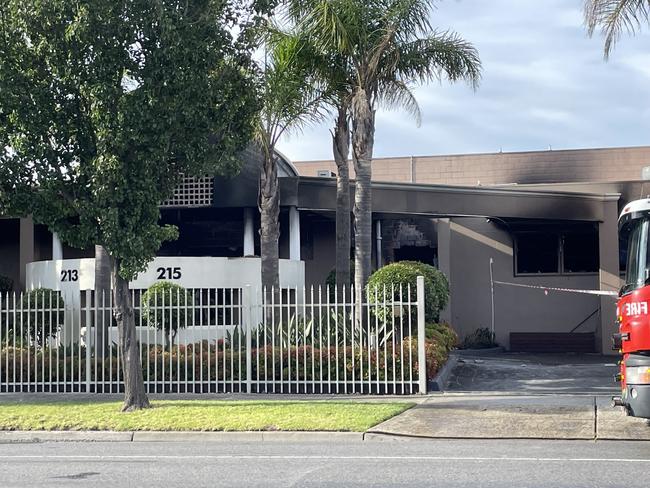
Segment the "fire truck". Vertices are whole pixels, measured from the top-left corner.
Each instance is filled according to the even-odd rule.
[[[617,380],[621,382],[621,395],[613,397],[613,405],[624,407],[628,414],[635,417],[650,418],[650,317],[649,313],[650,291],[650,198],[633,201],[625,206],[619,218],[619,235],[623,240],[627,239],[627,265],[624,284],[620,290],[617,305],[617,320],[620,330],[613,335],[613,348],[617,349],[622,356]]]

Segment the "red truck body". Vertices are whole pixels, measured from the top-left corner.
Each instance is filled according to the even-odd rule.
[[[624,208],[619,220],[619,233],[621,238],[627,241],[625,283],[620,291],[617,306],[617,321],[620,329],[613,337],[613,347],[621,353],[620,372],[616,377],[621,383],[621,395],[613,398],[613,404],[623,406],[630,415],[639,417],[650,418],[650,206],[650,198],[632,202]]]

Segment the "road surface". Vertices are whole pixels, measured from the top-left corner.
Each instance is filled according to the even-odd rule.
[[[400,440],[334,443],[304,443],[282,444],[268,442],[258,443],[76,443],[0,444],[0,487],[171,487],[327,487],[331,486],[442,487],[517,487],[647,487],[650,468],[650,443],[645,442],[436,440]]]

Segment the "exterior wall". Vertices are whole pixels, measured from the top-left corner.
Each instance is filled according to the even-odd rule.
[[[451,219],[448,237],[449,241],[441,251],[441,269],[445,272],[448,265],[452,300],[448,309],[443,315],[463,337],[476,329],[491,326],[491,299],[489,265],[490,258],[494,259],[494,280],[534,285],[586,289],[599,289],[599,273],[577,275],[559,275],[515,276],[512,239],[509,234],[483,219],[475,218]],[[495,285],[495,330],[497,343],[509,348],[509,332],[569,332],[599,307],[599,298],[595,296],[552,292]],[[580,327],[579,332],[600,331],[600,316],[596,314]],[[438,232],[443,238],[446,232]]]
[[[480,185],[574,182],[623,181],[638,180],[642,169],[650,160],[650,147],[632,147],[626,148],[566,150],[480,154],[383,158],[373,158],[373,181],[380,181],[459,185],[471,186]],[[333,161],[303,161],[293,163],[302,176],[317,176],[318,170],[330,170],[336,173],[336,167]],[[353,177],[353,169],[351,164],[351,177]]]

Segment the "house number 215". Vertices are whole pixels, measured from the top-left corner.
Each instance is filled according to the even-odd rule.
[[[176,280],[180,279],[182,275],[180,267],[159,267],[156,271],[158,274],[157,279],[162,280],[167,279],[171,279]]]

